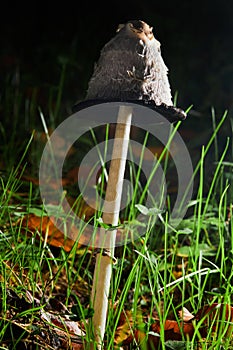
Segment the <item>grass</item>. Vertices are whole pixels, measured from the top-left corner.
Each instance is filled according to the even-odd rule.
[[[128,216],[133,220],[140,211],[144,214],[144,235],[135,241],[116,248],[116,261],[114,265],[110,291],[110,305],[106,326],[105,349],[119,349],[122,340],[132,337],[125,349],[233,349],[232,334],[232,317],[229,313],[227,305],[231,305],[232,299],[233,256],[232,193],[231,185],[232,177],[232,139],[227,139],[223,148],[218,141],[219,132],[228,123],[226,113],[217,121],[212,112],[213,122],[212,135],[203,147],[199,149],[200,155],[194,170],[195,190],[186,215],[177,228],[171,228],[169,222],[169,206],[172,206],[172,195],[167,198],[168,210],[156,211],[152,208],[145,208],[134,192],[133,201],[134,205],[128,208]],[[13,130],[9,138],[6,126],[2,123],[1,165],[0,220],[1,228],[0,245],[1,314],[0,319],[0,349],[58,349],[61,342],[54,329],[63,328],[51,321],[51,312],[63,316],[67,312],[72,320],[78,321],[85,333],[86,349],[93,340],[93,332],[90,322],[92,312],[90,298],[95,258],[95,253],[86,247],[79,247],[77,241],[70,251],[49,244],[42,227],[24,226],[22,219],[33,213],[45,215],[37,185],[25,180],[24,175],[29,173],[36,179],[38,162],[41,154],[41,138],[38,142],[38,129],[25,137],[21,145],[19,141],[23,127],[17,124],[23,114],[22,107],[22,98],[16,97],[8,85],[5,107],[6,113],[11,114],[10,106],[13,98],[16,117],[12,126]],[[167,321],[181,322],[179,312],[184,306],[196,317],[193,321],[194,329],[192,337],[188,337],[180,325],[178,341],[174,332],[168,336]],[[64,82],[64,68],[59,86],[51,123],[56,124],[55,118],[58,114],[62,99],[62,86]],[[219,304],[219,311],[197,317],[205,305],[209,306]],[[138,191],[145,195],[139,183],[140,171],[132,167],[129,172],[136,181]],[[210,163],[209,155],[214,152],[214,169],[207,181],[205,174]],[[169,157],[165,152],[159,163],[165,162],[166,169],[172,173]],[[90,147],[90,139],[94,139],[93,133],[88,136],[85,147]],[[156,321],[159,325],[160,335],[155,329]],[[160,338],[160,344],[155,346],[156,340]],[[134,221],[135,231],[138,223]],[[85,340],[80,335],[81,343]],[[18,151],[14,151],[19,143]]]

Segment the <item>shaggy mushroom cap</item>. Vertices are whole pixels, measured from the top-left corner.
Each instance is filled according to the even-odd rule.
[[[89,82],[86,99],[109,99],[154,101],[156,105],[166,104],[168,107],[173,105],[170,86],[167,75],[168,71],[161,55],[160,42],[156,40],[153,34],[153,28],[141,20],[132,20],[124,24],[120,24],[114,37],[102,48],[99,60],[95,65],[93,74]]]

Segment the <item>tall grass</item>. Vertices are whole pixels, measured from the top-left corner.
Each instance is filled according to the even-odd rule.
[[[131,171],[136,186],[127,215],[134,223],[134,228],[137,232],[137,216],[139,208],[144,214],[144,233],[139,239],[116,248],[116,261],[113,267],[105,341],[105,349],[115,349],[120,346],[120,342],[116,345],[118,325],[123,316],[127,325],[127,335],[121,334],[122,339],[132,336],[128,349],[147,349],[147,340],[158,336],[161,340],[159,349],[233,349],[232,338],[232,320],[227,316],[226,305],[231,304],[232,298],[233,227],[232,222],[232,162],[228,158],[233,146],[231,139],[227,139],[224,147],[221,151],[217,139],[218,131],[227,123],[226,112],[219,122],[213,121],[213,130],[212,135],[200,152],[200,158],[194,170],[194,176],[198,185],[189,206],[189,211],[178,227],[171,228],[168,224],[169,216],[169,207],[163,211],[144,210],[138,194],[145,196],[145,187],[140,187],[140,167]],[[27,312],[27,327],[32,328],[39,323],[39,311],[50,298],[58,298],[71,311],[73,306],[78,306],[85,331],[86,349],[93,340],[93,331],[90,327],[90,318],[85,318],[86,310],[90,309],[90,295],[92,284],[95,255],[88,247],[79,248],[77,241],[69,253],[62,248],[55,248],[47,242],[40,227],[31,232],[31,228],[22,227],[21,219],[35,211],[42,217],[45,213],[39,197],[37,187],[22,180],[22,176],[28,165],[33,138],[28,136],[27,144],[19,158],[15,159],[15,153],[9,153],[14,147],[17,125],[12,137],[8,138],[3,123],[1,129],[4,141],[1,146],[5,166],[8,156],[12,165],[2,171],[0,179],[1,190],[0,195],[1,210],[0,215],[1,230],[0,243],[1,312],[0,323],[0,343],[3,349],[16,349],[27,330],[20,332],[18,338],[11,315],[12,307],[9,303],[9,290],[13,290],[21,297],[27,299],[28,290],[35,300],[33,307],[25,311],[20,310],[20,305],[15,306],[13,320],[18,322]],[[200,320],[194,320],[194,336],[187,340],[181,327],[180,331],[182,339],[178,342],[167,340],[165,321],[172,319],[180,322],[179,312],[185,306],[194,316],[205,305],[211,305],[217,303],[223,305],[223,311],[212,319],[206,316]],[[206,160],[214,144],[215,167],[208,184],[205,176]],[[155,321],[155,316],[159,321],[161,330],[159,335],[151,332],[151,326]],[[61,89],[58,89],[57,103],[53,114],[55,119],[61,103]],[[139,341],[135,338],[135,329],[140,329],[145,336]],[[201,334],[205,322],[209,322],[205,339]],[[64,68],[60,84],[64,84]],[[99,213],[94,223],[99,225]],[[100,191],[104,190],[103,182]],[[164,153],[159,162],[164,159]],[[164,161],[169,162],[168,156]],[[106,179],[103,173],[102,180]]]

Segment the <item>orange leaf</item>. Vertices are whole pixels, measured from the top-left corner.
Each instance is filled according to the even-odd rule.
[[[27,229],[27,232],[35,233],[36,232],[40,232],[43,239],[46,239],[48,244],[52,245],[56,247],[63,247],[65,251],[70,252],[74,244],[74,241],[68,237],[64,237],[64,232],[59,230],[54,224],[52,220],[47,216],[40,217],[33,214],[29,215],[25,216],[21,222],[21,227]],[[77,231],[77,230],[74,226],[72,229]]]

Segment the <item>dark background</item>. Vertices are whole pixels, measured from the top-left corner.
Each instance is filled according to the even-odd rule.
[[[169,70],[169,78],[173,94],[178,93],[177,105],[184,109],[193,106],[186,120],[182,122],[179,131],[190,153],[194,168],[199,161],[203,145],[206,146],[213,133],[212,109],[215,110],[216,125],[227,109],[228,115],[205,159],[205,191],[208,191],[207,183],[211,183],[216,164],[226,146],[227,138],[232,138],[225,159],[232,163],[233,94],[233,2],[229,0],[205,0],[187,1],[145,0],[104,2],[89,2],[84,0],[80,2],[67,1],[62,3],[49,1],[45,3],[36,1],[29,3],[5,3],[1,10],[0,35],[0,169],[10,169],[21,158],[32,132],[36,130],[27,160],[28,164],[27,171],[36,176],[41,155],[46,139],[39,111],[43,113],[48,129],[53,130],[63,120],[72,114],[72,107],[75,103],[84,99],[88,83],[93,71],[94,62],[98,59],[101,48],[114,36],[119,23],[124,23],[131,19],[142,19],[153,27],[155,36],[161,43],[162,55]],[[83,143],[83,148],[77,146],[79,159],[86,153],[86,143],[89,148],[90,134]],[[225,168],[226,177],[232,181],[232,167]],[[198,188],[198,176],[195,188]]]
[[[142,19],[154,27],[154,33],[156,37],[162,44],[162,54],[169,71],[169,77],[173,94],[178,91],[178,105],[185,109],[192,104],[193,110],[205,116],[210,114],[211,107],[215,108],[218,114],[222,114],[226,108],[231,111],[233,103],[233,26],[232,22],[233,12],[232,1],[197,0],[193,1],[148,1],[142,1],[114,2],[105,3],[101,2],[93,3],[86,1],[44,3],[36,1],[23,5],[22,2],[5,4],[5,8],[1,15],[0,33],[1,45],[0,64],[1,82],[2,88],[7,79],[14,81],[16,67],[20,86],[29,96],[35,87],[37,91],[37,102],[43,106],[47,101],[48,89],[58,85],[61,74],[62,64],[66,62],[66,72],[62,100],[68,112],[68,106],[84,98],[88,81],[92,73],[94,63],[98,58],[100,50],[107,41],[112,38],[119,23],[123,23],[130,19]]]

